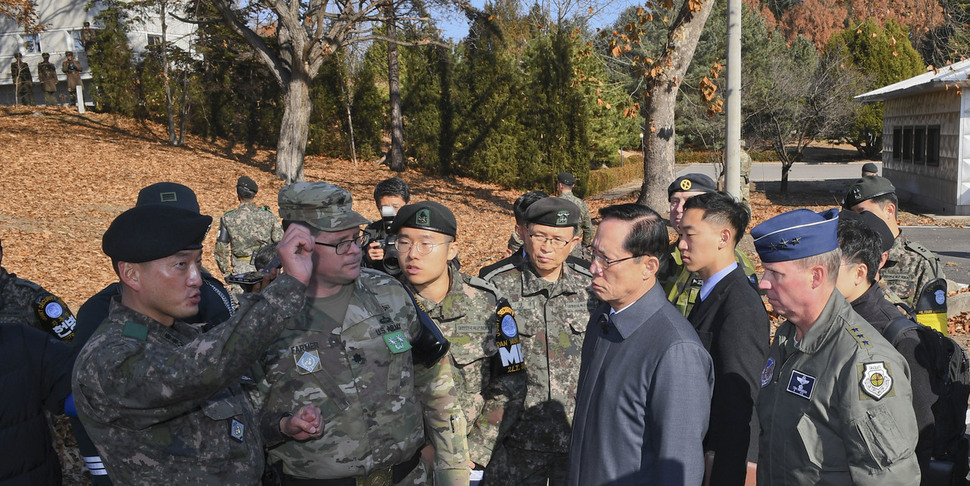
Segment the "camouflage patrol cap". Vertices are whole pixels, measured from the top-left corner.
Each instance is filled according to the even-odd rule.
[[[565,199],[558,197],[548,197],[539,200],[529,206],[524,215],[525,220],[530,223],[554,227],[577,227],[580,223],[580,209],[573,203]]]
[[[708,175],[697,173],[689,173],[675,179],[668,187],[668,202],[675,192],[713,192],[717,191],[716,183]]]
[[[114,260],[135,263],[147,262],[170,256],[182,250],[202,248],[202,242],[212,222],[212,218],[174,205],[166,204],[146,204],[129,209],[115,218],[102,238],[102,251]]]
[[[139,191],[136,206],[140,206],[148,204],[166,204],[192,211],[196,213],[200,213],[200,207],[196,195],[193,190],[181,184],[170,182],[160,182],[145,187]]]
[[[887,178],[876,175],[861,177],[849,189],[843,202],[843,207],[849,209],[857,204],[876,197],[888,194],[895,193],[895,188],[892,183]]]
[[[457,223],[453,212],[442,204],[431,201],[425,201],[403,206],[396,215],[388,231],[395,234],[403,227],[416,228],[440,233],[455,237],[457,232]]]
[[[280,191],[278,196],[279,212],[281,218],[286,220],[303,222],[319,230],[327,232],[338,232],[369,223],[369,220],[352,210],[352,196],[348,191],[337,186],[324,182],[297,182],[284,187]]]

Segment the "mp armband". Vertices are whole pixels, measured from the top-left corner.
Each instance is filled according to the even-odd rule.
[[[514,317],[514,312],[506,298],[501,298],[498,303],[496,309],[496,329],[495,342],[499,352],[492,359],[492,372],[499,375],[517,373],[525,370],[525,366],[517,324]]]
[[[36,315],[46,331],[55,336],[61,340],[71,340],[74,336],[74,331],[76,324],[76,319],[67,306],[61,299],[51,293],[46,293],[35,299],[33,307]]]

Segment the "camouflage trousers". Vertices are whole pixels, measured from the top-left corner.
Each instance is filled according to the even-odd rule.
[[[427,463],[423,460],[419,460],[414,469],[402,480],[394,484],[394,486],[432,486],[433,484]],[[329,480],[297,479],[285,475],[282,480],[282,486],[287,486],[291,485],[296,486],[310,486],[317,483],[322,484]]]
[[[568,453],[535,451],[518,448],[504,443],[495,450],[486,469],[481,486],[547,486],[557,486],[566,484]]]

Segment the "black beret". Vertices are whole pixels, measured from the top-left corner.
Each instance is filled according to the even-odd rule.
[[[575,185],[575,177],[571,174],[567,172],[560,172],[557,177],[557,181],[562,184],[571,186]]]
[[[558,197],[548,197],[539,200],[529,206],[524,215],[524,218],[527,222],[546,226],[557,227],[577,227],[580,223],[580,209],[573,203],[565,199]]]
[[[863,165],[862,170],[863,175],[867,175],[867,173],[872,174],[876,174],[878,173],[878,169],[874,163],[868,162]]]
[[[849,210],[840,212],[839,219],[854,220],[861,222],[866,227],[879,235],[881,240],[880,252],[888,252],[893,245],[895,238],[888,225],[878,216],[872,212],[866,211],[859,213]]]
[[[258,192],[258,185],[254,180],[247,176],[242,176],[237,180],[237,184],[236,186],[237,192],[241,193],[245,192],[254,195]]]
[[[388,231],[395,234],[403,227],[422,229],[444,234],[455,237],[457,232],[457,223],[454,215],[451,210],[439,203],[431,201],[425,201],[403,206],[396,215]]]
[[[672,182],[668,187],[668,202],[675,192],[717,192],[716,182],[707,175],[698,173],[690,173],[679,177]]]
[[[855,205],[878,196],[895,193],[895,189],[892,183],[887,179],[883,177],[875,175],[876,176],[866,176],[859,179],[850,187],[843,202],[843,208],[850,209]]]
[[[146,204],[129,209],[115,218],[102,238],[102,250],[114,260],[135,263],[146,262],[170,256],[182,250],[202,248],[201,244],[212,222],[212,218],[189,210],[166,204]]]
[[[168,204],[198,213],[200,213],[200,207],[195,193],[189,188],[181,184],[169,182],[162,182],[150,185],[140,190],[136,203],[136,207],[148,204]]]

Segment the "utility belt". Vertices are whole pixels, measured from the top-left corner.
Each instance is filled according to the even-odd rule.
[[[420,448],[411,459],[389,468],[380,469],[366,476],[360,476],[331,479],[311,479],[299,478],[285,474],[281,474],[283,486],[391,486],[405,479],[417,466],[420,460]],[[279,462],[276,467],[282,466]]]

